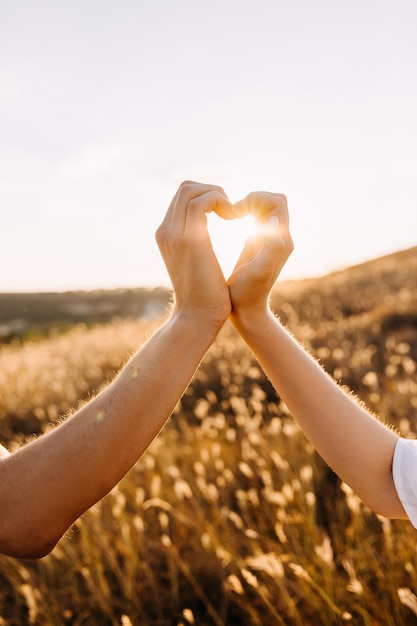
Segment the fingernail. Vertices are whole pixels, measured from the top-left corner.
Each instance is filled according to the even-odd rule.
[[[267,221],[269,224],[274,226],[277,225],[279,226],[279,220],[277,216],[270,216]]]

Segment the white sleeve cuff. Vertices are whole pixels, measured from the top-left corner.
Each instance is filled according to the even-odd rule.
[[[410,440],[399,437],[394,451],[392,472],[395,487],[400,500],[409,519],[413,526],[417,529],[417,440]]]

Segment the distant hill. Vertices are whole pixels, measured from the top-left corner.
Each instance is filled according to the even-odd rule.
[[[312,325],[328,320],[334,321],[372,313],[379,316],[396,314],[417,316],[417,246],[335,272],[322,277],[282,282],[278,281],[273,293],[272,304],[285,323],[297,325],[304,322]],[[171,297],[169,290],[162,288],[138,288],[128,289],[59,292],[55,293],[0,293],[0,343],[18,337],[23,337],[30,331],[44,333],[53,328],[65,328],[77,323],[91,324],[108,322],[115,318],[155,317],[161,314],[168,305]]]
[[[23,336],[30,332],[37,332],[44,333],[53,328],[64,328],[79,323],[92,324],[108,322],[115,318],[136,318],[155,317],[161,314],[170,301],[170,292],[163,288],[137,288],[127,289],[41,293],[0,293],[0,342]]]
[[[285,320],[295,316],[296,321],[313,323],[328,320],[337,320],[372,313],[382,315],[396,311],[403,314],[413,311],[417,312],[417,247],[413,247],[329,274],[323,277],[277,283],[271,303]]]

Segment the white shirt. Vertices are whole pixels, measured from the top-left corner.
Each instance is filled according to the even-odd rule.
[[[412,440],[399,438],[394,451],[393,464],[392,470],[394,483],[397,493],[406,513],[414,527],[417,528],[417,440]]]

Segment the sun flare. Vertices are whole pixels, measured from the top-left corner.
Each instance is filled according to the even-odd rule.
[[[255,225],[255,218],[250,215],[230,221],[223,220],[213,213],[208,215],[208,227],[215,252],[226,277],[228,277],[232,271],[247,238],[253,232]]]

